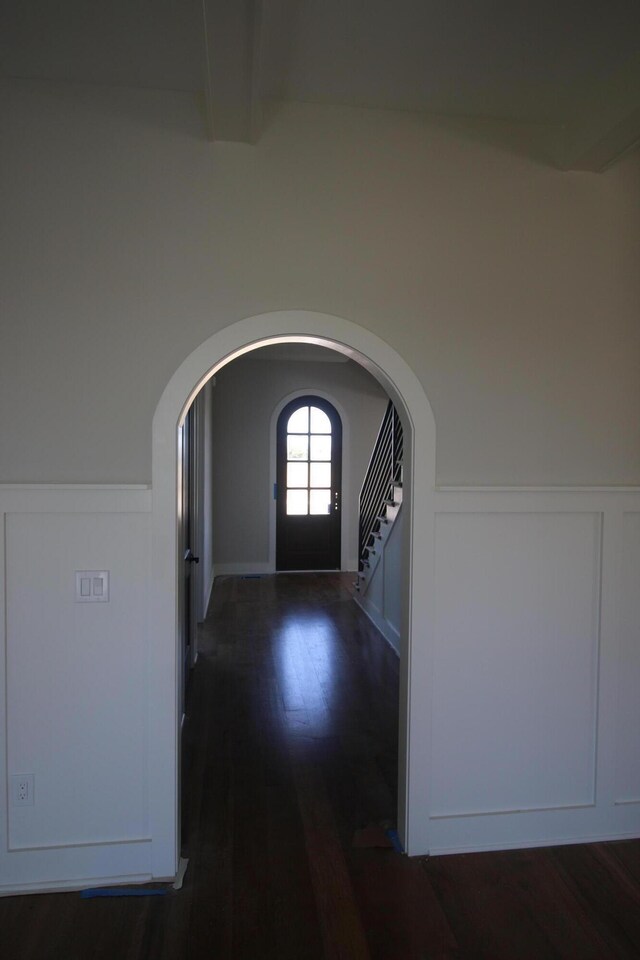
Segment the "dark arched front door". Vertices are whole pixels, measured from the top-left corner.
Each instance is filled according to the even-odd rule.
[[[277,427],[277,493],[276,570],[321,570],[340,568],[342,426],[339,414],[329,402],[316,396],[304,396],[291,401],[280,414]]]

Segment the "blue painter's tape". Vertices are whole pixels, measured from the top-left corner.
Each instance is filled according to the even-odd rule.
[[[89,899],[103,897],[129,897],[160,896],[165,895],[167,891],[161,888],[127,887],[105,887],[103,888],[93,888],[82,890],[79,895],[83,899]]]
[[[399,853],[404,853],[404,849],[398,834],[395,829],[387,829],[385,832],[387,836],[391,842],[395,851]]]

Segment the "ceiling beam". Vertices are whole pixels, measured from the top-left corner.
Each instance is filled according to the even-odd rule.
[[[204,82],[207,134],[210,140],[222,140],[255,143],[260,135],[262,127],[262,61],[264,44],[263,11],[263,0],[202,0],[202,20],[204,43]]]

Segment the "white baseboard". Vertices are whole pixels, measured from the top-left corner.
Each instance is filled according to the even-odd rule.
[[[129,885],[133,886],[139,884],[158,881],[149,873],[140,874],[123,875],[112,877],[100,877],[96,878],[41,882],[11,884],[6,886],[0,885],[0,897],[7,897],[19,894],[37,894],[59,892],[71,892],[100,887]]]
[[[204,606],[204,614],[203,619],[206,619],[211,601],[215,578],[217,574],[216,566],[212,563],[208,587],[206,593],[206,598]]]
[[[638,831],[622,832],[596,834],[592,835],[588,834],[575,836],[534,839],[518,839],[514,841],[501,840],[496,842],[464,844],[457,846],[433,846],[430,851],[429,856],[443,856],[520,849],[533,849],[543,847],[553,847],[592,843],[606,843],[633,840],[638,839]]]
[[[356,592],[353,597],[359,606],[382,635],[389,645],[395,654],[399,657],[400,645],[400,635],[396,628],[388,621],[384,618],[378,609],[366,597],[362,597]]]
[[[268,574],[276,572],[273,565],[268,562],[259,561],[254,562],[220,563],[215,565],[215,577],[230,575],[240,576]]]
[[[314,571],[276,571],[275,567],[272,563],[258,561],[256,562],[220,563],[215,565],[214,572],[214,577],[227,576],[244,576],[273,574],[277,572],[291,572],[310,573]],[[351,565],[344,572],[351,572],[357,570],[357,561],[352,561]],[[328,571],[315,571],[316,572],[336,572],[332,570]]]

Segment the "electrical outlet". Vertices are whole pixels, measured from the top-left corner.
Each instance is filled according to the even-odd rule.
[[[11,776],[12,806],[30,806],[34,804],[34,775],[30,774],[17,774]]]

